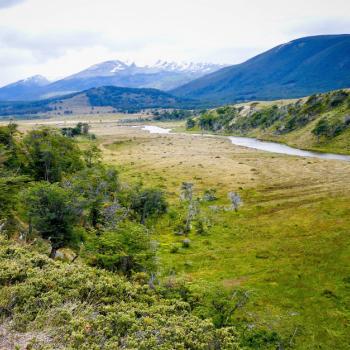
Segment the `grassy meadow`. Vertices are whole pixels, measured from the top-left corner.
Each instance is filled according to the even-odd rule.
[[[121,178],[126,182],[160,187],[164,190],[171,205],[169,212],[151,228],[154,239],[158,245],[159,280],[171,282],[173,278],[184,280],[190,285],[192,292],[212,301],[221,291],[235,296],[234,291],[244,291],[247,300],[233,313],[236,321],[248,321],[253,327],[257,324],[276,331],[298,349],[349,349],[350,333],[350,163],[339,161],[287,156],[238,147],[221,137],[199,136],[184,133],[174,134],[152,134],[130,125],[122,125],[117,121],[124,116],[110,116],[106,119],[97,116],[86,119],[92,126],[91,132],[96,134],[105,161],[121,170]],[[179,200],[181,182],[190,182],[194,184],[195,195],[201,197],[206,189],[215,189],[218,200],[200,203],[200,215],[206,220],[206,231],[199,235],[193,229],[189,235],[190,246],[186,248],[181,244],[185,236],[176,235],[176,224],[179,220],[183,209]],[[227,195],[228,191],[236,191],[242,196],[243,204],[238,212],[219,209],[230,205]],[[27,130],[52,121],[41,121],[19,122],[20,130]],[[207,315],[209,306],[204,303],[194,311],[201,315]],[[183,126],[178,123],[161,123],[160,126],[181,130]],[[58,127],[61,123],[56,120],[52,125]],[[72,116],[72,121],[80,119]]]

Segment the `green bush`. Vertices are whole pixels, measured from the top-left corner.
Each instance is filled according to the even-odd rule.
[[[131,222],[124,222],[114,230],[105,232],[89,239],[87,243],[86,254],[87,261],[90,265],[106,269],[111,271],[120,272],[129,275],[133,272],[145,271],[150,272],[155,271],[155,249],[152,244],[149,234],[144,226]]]
[[[37,341],[36,348],[55,349],[59,348],[84,350],[99,349],[194,349],[225,349],[229,350],[239,349],[237,333],[232,326],[216,330],[211,321],[199,319],[191,314],[189,305],[182,301],[165,299],[145,285],[129,282],[115,274],[78,264],[70,264],[54,261],[29,249],[12,244],[2,239],[0,245],[0,308],[3,322],[11,321],[11,328],[18,332],[38,331],[48,335],[46,341]]]

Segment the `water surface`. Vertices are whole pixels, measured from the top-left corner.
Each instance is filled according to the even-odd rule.
[[[327,153],[316,152],[303,150],[295,148],[279,143],[275,142],[263,141],[253,138],[246,137],[242,137],[228,136],[227,138],[235,145],[264,151],[269,152],[289,155],[303,157],[308,157],[324,159],[340,160],[345,161],[350,161],[350,156],[346,155]],[[151,133],[166,134],[170,133],[171,129],[167,129],[156,126],[143,126],[142,130],[148,131]],[[217,135],[211,135],[191,134],[198,136],[211,136],[215,137]]]
[[[230,141],[234,144],[240,146],[261,150],[269,152],[284,154],[303,157],[311,157],[323,159],[332,159],[337,160],[350,161],[350,156],[337,154],[316,152],[303,150],[291,147],[280,143],[274,142],[262,141],[254,138],[242,137],[237,137],[229,136]]]

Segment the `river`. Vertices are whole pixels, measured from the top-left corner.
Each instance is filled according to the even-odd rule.
[[[350,161],[350,156],[337,154],[316,152],[303,150],[291,147],[280,143],[274,142],[263,141],[253,138],[246,137],[242,137],[228,136],[227,138],[235,145],[264,151],[268,152],[277,153],[296,156],[303,157],[308,157],[332,160]],[[146,125],[148,126],[142,126],[142,130],[148,131],[153,134],[169,134],[172,129],[167,129],[156,126]],[[191,134],[194,135],[199,136],[202,134]],[[209,136],[209,135],[204,135],[202,136]],[[211,137],[216,135],[210,135]]]

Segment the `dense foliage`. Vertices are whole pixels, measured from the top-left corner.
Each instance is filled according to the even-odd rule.
[[[210,321],[199,319],[191,315],[189,304],[179,300],[169,300],[162,298],[147,286],[136,282],[129,282],[120,276],[105,271],[87,267],[86,265],[55,262],[41,254],[1,239],[0,250],[0,298],[1,322],[11,320],[11,324],[5,324],[12,330],[11,334],[30,335],[28,349],[55,349],[59,348],[72,349],[197,349],[240,349],[235,329],[231,327],[216,329]]]
[[[312,133],[319,137],[331,138],[340,134],[350,126],[350,94],[346,91],[340,90],[329,93],[311,96],[307,99],[279,106],[274,104],[265,106],[261,106],[257,103],[253,103],[248,106],[225,106],[204,113],[196,120],[191,120],[187,126],[189,129],[197,126],[202,129],[217,132],[247,133],[258,130],[276,135],[283,135],[300,129],[308,125],[313,125],[314,121],[318,120],[317,124],[313,126]]]
[[[190,110],[181,110],[173,109],[171,110],[157,110],[152,113],[154,117],[153,119],[158,121],[169,120],[181,120],[186,119],[194,115],[195,112]]]

